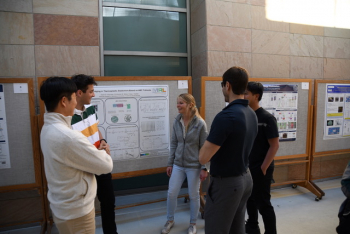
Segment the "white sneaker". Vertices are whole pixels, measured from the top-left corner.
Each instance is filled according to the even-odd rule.
[[[191,224],[188,229],[188,234],[196,234],[196,232],[197,234],[196,225]]]
[[[174,225],[174,223],[176,222],[172,221],[173,222],[167,221],[165,225],[164,226],[164,227],[161,232],[162,234],[166,234],[170,232],[170,230]]]

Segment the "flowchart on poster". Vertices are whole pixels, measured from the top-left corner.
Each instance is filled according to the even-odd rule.
[[[110,147],[112,160],[124,160],[137,159],[145,157],[151,157],[168,156],[170,143],[169,136],[169,90],[167,85],[161,86],[95,86],[95,96],[90,104],[94,106],[99,120],[99,129],[101,133],[106,139]]]

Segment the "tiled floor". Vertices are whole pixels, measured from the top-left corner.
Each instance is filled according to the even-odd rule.
[[[314,200],[315,196],[307,190],[301,187],[295,189],[289,188],[276,189],[272,190],[272,202],[276,211],[278,233],[283,234],[329,234],[336,233],[335,229],[338,223],[337,213],[340,205],[345,198],[340,189],[340,178],[316,183],[326,194],[321,201],[317,202]],[[129,208],[116,211],[116,218],[119,234],[154,234],[159,233],[166,220],[166,201],[152,204]],[[189,203],[184,203],[184,198],[178,199],[178,207],[175,218],[175,224],[170,233],[179,234],[186,233],[189,222]],[[161,193],[147,193],[140,195],[117,197],[117,204],[126,204],[135,201],[139,201],[146,198],[160,196],[164,196],[165,192]],[[2,234],[36,234],[40,233],[40,227],[33,227],[31,228],[21,229],[4,232],[0,232]],[[198,234],[204,234],[204,221],[199,217],[197,223]],[[102,234],[101,223],[100,217],[96,217],[96,226],[97,224],[96,234]],[[57,230],[54,226],[51,233],[58,234]],[[260,219],[260,226],[262,233],[264,228]]]

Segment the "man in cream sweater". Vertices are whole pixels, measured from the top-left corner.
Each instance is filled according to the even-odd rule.
[[[98,175],[112,172],[113,164],[111,157],[103,150],[96,149],[81,132],[77,131],[71,129],[71,119],[77,103],[75,93],[77,90],[75,83],[69,79],[64,77],[51,77],[42,83],[40,90],[40,97],[44,101],[47,111],[44,115],[44,125],[42,129],[40,139],[41,147],[44,157],[44,162],[45,172],[48,184],[48,198],[53,215],[54,221],[60,233],[68,234],[73,233],[86,233],[90,234],[95,233],[95,215],[94,202],[97,186],[94,174]]]

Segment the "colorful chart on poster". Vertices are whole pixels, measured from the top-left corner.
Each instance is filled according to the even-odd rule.
[[[170,137],[169,130],[169,89],[167,85],[161,86],[95,86],[95,96],[92,100],[91,105],[95,106],[99,121],[99,129],[101,133],[105,138],[110,146],[111,152],[111,157],[115,160],[127,160],[151,157],[169,156]]]
[[[350,84],[326,84],[326,91],[325,110],[324,133],[323,140],[331,139],[335,139],[344,138],[350,137]]]
[[[263,84],[264,90],[262,98],[259,104],[263,108],[271,113],[276,118],[278,126],[279,133],[279,137],[280,141],[296,141],[297,123],[297,114],[298,92],[298,85],[267,84]]]

